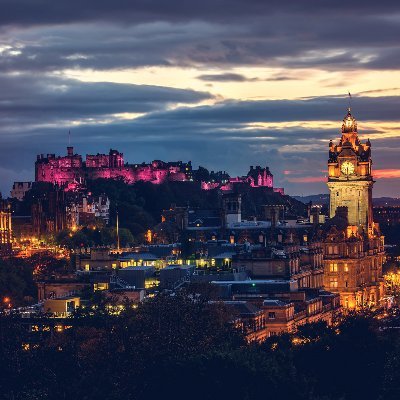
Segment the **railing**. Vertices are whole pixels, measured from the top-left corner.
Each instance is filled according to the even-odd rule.
[[[79,294],[79,291],[74,290],[74,291],[65,292],[59,295],[55,295],[54,293],[49,293],[51,294],[42,301],[43,302],[44,300],[57,299],[64,299],[70,297],[75,296]]]
[[[135,289],[135,286],[130,285],[129,283],[115,275],[112,275],[110,278],[110,283],[118,286],[123,289]]]
[[[328,311],[332,309],[332,305],[329,303],[324,305],[323,306],[323,311]]]
[[[305,309],[304,311],[301,311],[295,314],[293,318],[295,322],[299,320],[307,317],[307,313]]]

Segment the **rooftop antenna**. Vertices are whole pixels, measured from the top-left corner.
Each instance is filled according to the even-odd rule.
[[[116,215],[116,226],[117,242],[117,249],[119,253],[120,250],[120,246],[119,229],[119,217],[118,210],[117,208]]]
[[[68,144],[70,147],[71,143],[71,134],[69,129],[68,136]]]

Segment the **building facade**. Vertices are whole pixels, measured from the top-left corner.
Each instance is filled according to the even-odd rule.
[[[324,242],[324,286],[327,290],[339,293],[342,306],[351,309],[365,307],[375,307],[379,306],[384,293],[384,288],[382,276],[382,266],[384,259],[384,237],[380,234],[379,225],[373,222],[372,193],[373,184],[371,152],[371,144],[368,139],[364,144],[358,139],[357,124],[349,109],[343,121],[341,138],[338,144],[329,143],[328,176],[328,186],[330,193],[330,214],[331,220],[327,227]]]
[[[32,187],[32,182],[14,182],[12,189],[10,193],[11,198],[18,199],[16,200],[23,201],[25,196],[25,195]]]
[[[192,180],[192,169],[191,162],[185,163],[180,161],[176,162],[165,162],[156,160],[149,164],[144,163],[140,164],[129,164],[124,162],[123,154],[115,150],[111,149],[108,154],[86,155],[86,160],[83,160],[81,155],[74,153],[73,147],[67,147],[67,156],[57,156],[54,154],[38,155],[35,165],[35,178],[36,182],[48,182],[62,186],[70,189],[74,189],[78,186],[84,184],[87,179],[96,179],[100,178],[111,179],[121,179],[130,184],[140,181],[145,181],[157,184],[167,181],[188,181]]]
[[[11,255],[12,249],[12,231],[11,214],[11,210],[7,203],[0,199],[0,256],[6,256]]]
[[[372,203],[372,190],[374,182],[372,176],[371,144],[368,139],[364,144],[358,139],[357,123],[349,108],[347,114],[343,120],[341,138],[337,146],[330,140],[329,147],[328,174],[328,186],[330,193],[330,218],[335,216],[337,208],[345,206],[348,210],[348,221],[350,225],[361,227],[366,231],[372,227],[373,220]]]

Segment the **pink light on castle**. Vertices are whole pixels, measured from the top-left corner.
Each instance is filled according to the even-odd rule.
[[[48,182],[66,187],[66,190],[74,190],[78,186],[83,184],[88,179],[95,179],[99,178],[110,179],[122,179],[127,183],[131,184],[140,181],[150,182],[155,184],[159,184],[168,181],[187,181],[192,180],[192,167],[190,162],[184,163],[180,161],[167,163],[159,160],[156,160],[149,164],[144,163],[140,164],[129,164],[124,162],[123,154],[115,150],[111,149],[109,154],[86,155],[86,159],[84,162],[81,155],[74,154],[73,147],[67,147],[67,156],[55,156],[54,154],[38,155],[35,165],[35,180],[38,182]]]
[[[86,155],[85,161],[80,154],[75,154],[73,147],[68,146],[66,156],[54,156],[56,154],[38,155],[35,165],[35,181],[40,182],[49,182],[64,187],[64,191],[75,191],[84,185],[86,181],[100,178],[107,179],[121,179],[130,184],[141,181],[159,184],[166,182],[180,182],[193,181],[193,169],[190,161],[186,163],[180,162],[166,162],[159,160],[155,160],[150,163],[134,164],[125,163],[123,153],[113,149],[107,154]],[[244,184],[256,188],[260,187],[273,188],[273,176],[268,167],[252,166],[246,176],[232,178],[224,172],[210,173],[210,181],[206,182],[202,181],[200,186],[204,190],[218,189],[222,191],[232,191],[235,185]],[[273,189],[277,192],[283,192],[283,189]]]

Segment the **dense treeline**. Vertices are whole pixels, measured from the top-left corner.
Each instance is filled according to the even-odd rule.
[[[105,193],[110,198],[111,204],[111,225],[115,225],[116,213],[118,208],[121,226],[128,229],[139,241],[146,230],[152,228],[161,221],[162,210],[167,209],[173,204],[180,206],[188,206],[203,209],[214,209],[221,206],[220,193],[216,190],[207,191],[201,190],[199,182],[168,182],[157,185],[147,182],[138,182],[133,185],[128,185],[120,180],[97,179],[88,183],[88,190],[95,194]],[[251,188],[246,185],[241,187],[242,201],[242,214],[244,218],[251,218],[255,216],[261,219],[265,217],[264,212],[261,206],[265,204],[285,204],[288,212],[295,216],[305,214],[306,206],[302,203],[288,196],[282,196],[267,188]]]
[[[13,306],[21,306],[31,303],[37,296],[37,289],[35,283],[35,279],[39,279],[44,276],[49,276],[54,273],[65,273],[69,271],[70,265],[65,259],[61,260],[56,258],[51,254],[47,252],[41,252],[33,255],[27,258],[12,258],[0,260],[0,298],[3,304],[0,304],[0,310],[9,304]],[[4,298],[10,299],[5,303]]]
[[[199,184],[195,182],[168,182],[158,185],[147,182],[138,182],[133,185],[128,185],[120,180],[98,179],[93,181],[88,181],[88,190],[95,194],[105,193],[109,198],[111,202],[111,224],[115,226],[116,215],[117,209],[119,214],[121,226],[130,230],[133,235],[141,234],[161,221],[161,214],[162,210],[167,209],[173,204],[180,206],[187,206],[211,209],[219,206],[217,191],[208,192],[202,191]]]
[[[132,185],[126,184],[123,180],[101,179],[87,181],[87,192],[96,195],[106,194],[110,200],[110,222],[109,227],[104,227],[104,221],[99,218],[95,221],[91,221],[86,230],[72,234],[72,239],[67,237],[65,232],[55,238],[47,237],[47,241],[54,239],[57,243],[71,247],[83,245],[106,245],[115,244],[115,231],[117,211],[119,215],[120,228],[126,229],[121,238],[128,244],[143,243],[145,233],[148,229],[152,229],[161,222],[161,214],[163,210],[168,209],[174,204],[178,206],[188,206],[201,209],[215,209],[221,206],[221,193],[217,190],[203,191],[199,182],[166,182],[158,185],[148,182],[138,182]],[[282,196],[268,188],[252,188],[247,185],[238,185],[237,190],[242,194],[242,218],[265,218],[262,205],[269,204],[280,204],[286,206],[286,211],[293,216],[304,215],[307,207],[302,203],[288,196]],[[37,182],[25,196],[23,201],[12,200],[15,215],[26,216],[31,214],[32,206],[41,200],[45,204],[54,192],[54,188],[49,182]],[[197,179],[206,179],[210,175],[205,168],[199,168]],[[65,193],[66,201],[75,201],[75,193]],[[93,227],[95,232],[89,232]]]
[[[44,399],[180,399],[287,399],[341,400],[350,399],[398,399],[400,395],[400,338],[396,332],[378,330],[377,321],[367,316],[351,316],[335,328],[328,328],[321,323],[305,326],[294,337],[286,335],[271,338],[261,345],[248,345],[229,322],[232,318],[225,308],[217,304],[211,305],[202,297],[193,302],[193,296],[179,294],[174,296],[159,296],[117,316],[109,315],[101,306],[95,311],[79,311],[73,322],[74,328],[44,338],[37,348],[23,349],[24,328],[11,318],[1,318],[1,345],[0,382],[2,398],[15,400]]]

